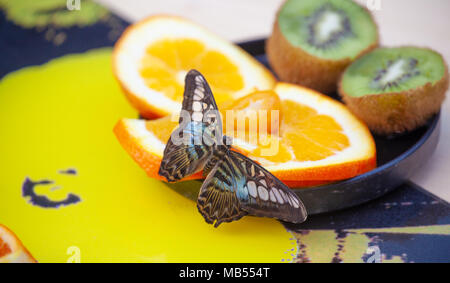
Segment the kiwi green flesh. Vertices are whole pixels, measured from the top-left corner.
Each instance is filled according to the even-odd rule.
[[[378,41],[377,28],[369,12],[362,7],[352,1],[344,0],[288,0],[282,7],[278,15],[278,22],[281,32],[292,45],[299,48],[312,55],[322,59],[339,60],[348,58],[353,60],[363,51]]]
[[[446,70],[445,64],[440,54],[429,49],[413,47],[400,47],[398,48],[379,48],[361,57],[351,64],[346,70],[343,75],[341,83],[341,88],[345,95],[353,97],[361,97],[367,95],[372,95],[397,92],[402,92],[417,88],[429,83],[434,84],[444,77]]]

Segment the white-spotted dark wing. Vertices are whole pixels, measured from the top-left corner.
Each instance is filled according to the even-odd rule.
[[[218,130],[222,131],[222,123],[219,111],[211,90],[206,80],[201,73],[195,70],[190,70],[186,76],[185,81],[185,88],[182,106],[182,111],[189,113],[191,121],[200,122],[204,123],[208,127],[212,129],[213,127]],[[180,124],[184,114],[180,115]]]
[[[250,159],[234,151],[228,151],[220,161],[215,165],[204,182],[200,190],[197,205],[200,212],[208,223],[214,223],[216,227],[223,222],[228,222],[236,220],[247,214],[264,217],[269,217],[293,223],[300,223],[306,220],[307,214],[304,204],[294,192],[269,172],[259,165]]]
[[[287,222],[296,223],[300,223],[305,221],[307,217],[307,211],[302,201],[294,192],[271,173],[255,162],[240,153],[230,150],[226,157],[233,166],[236,176],[237,182],[240,186],[237,188],[241,209],[246,211],[251,215],[276,218]]]
[[[209,86],[204,77],[197,70],[190,70],[186,76],[184,93],[181,113],[178,128],[174,130],[166,145],[159,171],[159,175],[163,176],[170,182],[175,182],[195,173],[201,170],[212,153],[212,147],[216,141],[216,134],[218,134],[218,139],[221,139],[222,129],[221,118],[219,113],[213,96]]]

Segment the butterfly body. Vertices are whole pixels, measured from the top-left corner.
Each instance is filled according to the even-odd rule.
[[[178,127],[173,133],[166,146],[160,168],[159,174],[164,177],[170,182],[175,182],[202,170],[206,178],[200,189],[197,204],[198,210],[203,216],[206,222],[212,224],[216,227],[224,222],[236,221],[246,215],[276,218],[287,222],[300,223],[306,220],[307,214],[305,207],[297,195],[278,179],[260,165],[243,155],[233,150],[231,146],[232,142],[231,138],[223,135],[221,117],[209,86],[203,76],[198,71],[192,70],[186,75],[183,104]]]

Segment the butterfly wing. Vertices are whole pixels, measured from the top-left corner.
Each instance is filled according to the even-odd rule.
[[[161,176],[165,177],[168,182],[176,182],[201,170],[206,162],[210,153],[210,149],[204,146],[198,145],[176,145],[169,140],[164,151],[164,155],[160,167],[158,174]]]
[[[206,222],[210,224],[214,224],[215,227],[219,226],[222,222],[229,222],[237,220],[248,214],[247,212],[241,209],[238,195],[236,190],[238,186],[237,180],[234,176],[234,172],[232,169],[231,164],[224,159],[217,162],[203,183],[200,189],[197,201],[197,207],[199,211],[203,216]]]
[[[197,70],[190,70],[186,76],[185,81],[185,87],[181,113],[180,114],[179,127],[173,132],[166,145],[159,171],[159,175],[163,176],[170,182],[175,182],[185,177],[193,174],[201,170],[212,153],[212,147],[216,140],[216,134],[221,140],[222,128],[221,119],[213,96],[209,86],[204,77]]]
[[[182,106],[182,111],[188,111],[192,121],[203,122],[207,127],[213,126],[219,130],[222,130],[222,124],[218,108],[211,90],[206,80],[201,73],[195,70],[190,70],[186,76],[185,81],[185,88]],[[180,124],[181,122],[182,115],[180,115]]]
[[[230,222],[238,219],[247,214],[264,217],[276,218],[285,221],[295,223],[300,223],[306,220],[307,214],[304,204],[295,193],[269,172],[255,162],[239,153],[230,150],[215,166],[211,171],[200,189],[197,205],[199,211],[208,223],[214,223],[215,227],[224,222]]]
[[[241,208],[250,214],[256,216],[276,218],[287,222],[296,223],[301,223],[305,221],[307,217],[307,211],[301,199],[288,187],[271,173],[261,166],[247,157],[237,152],[229,151],[228,158],[235,168],[241,172],[237,175],[240,179],[237,183],[242,184],[238,189],[238,194],[240,202]]]

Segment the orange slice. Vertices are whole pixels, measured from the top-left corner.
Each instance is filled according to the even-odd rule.
[[[250,108],[257,110],[261,109],[272,110],[278,107],[280,111],[279,130],[273,129],[267,133],[259,133],[257,141],[248,138],[250,134],[246,127],[247,136],[243,138],[238,137],[242,130],[234,133],[233,147],[247,155],[292,187],[307,185],[315,185],[350,178],[373,169],[376,165],[375,143],[367,127],[351,114],[344,105],[326,96],[309,89],[285,83],[278,83],[273,91],[256,92],[227,105],[219,104],[222,114],[229,106],[239,113],[245,113]],[[170,116],[151,121],[132,119],[122,119],[116,125],[114,131],[120,143],[131,156],[147,173],[151,177],[161,179],[157,174],[165,145],[172,132],[178,125],[177,118]],[[201,178],[201,173],[189,178]]]
[[[260,63],[240,48],[220,38],[201,27],[189,21],[174,16],[153,16],[129,27],[123,34],[114,48],[113,61],[113,71],[131,104],[145,117],[153,118],[179,112],[183,95],[185,74],[191,69],[197,69],[206,77],[215,95],[216,101],[220,102],[241,97],[255,90],[271,89],[275,83],[273,75]]]
[[[0,263],[35,263],[36,261],[31,255],[14,233],[6,227],[0,224]]]

